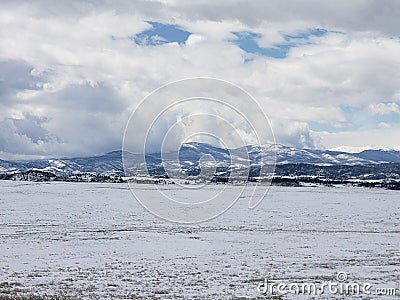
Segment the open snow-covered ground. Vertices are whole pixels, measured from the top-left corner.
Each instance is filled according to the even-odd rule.
[[[395,191],[347,187],[272,187],[263,202],[254,210],[247,209],[248,199],[242,198],[226,213],[211,221],[195,225],[182,225],[164,221],[147,212],[132,196],[126,184],[42,183],[0,181],[0,295],[22,295],[26,294],[47,295],[67,295],[83,299],[192,299],[267,298],[257,292],[257,286],[266,277],[277,282],[320,282],[335,281],[337,272],[346,272],[349,282],[371,283],[373,287],[397,288],[397,296],[384,296],[370,295],[368,299],[395,299],[399,297],[400,264],[400,193]],[[188,192],[170,184],[164,188],[183,201],[195,197],[196,191]],[[361,299],[367,296],[345,296],[324,294],[313,298]],[[283,299],[310,299],[310,295],[285,295]],[[213,185],[202,189],[202,194],[222,187]],[[238,187],[230,186],[226,196],[235,195]],[[151,189],[152,185],[136,185],[135,189]]]

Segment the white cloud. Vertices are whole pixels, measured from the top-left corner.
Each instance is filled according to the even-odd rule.
[[[385,122],[381,122],[378,124],[379,128],[390,128],[393,126],[390,124]]]
[[[301,122],[294,122],[276,121],[271,124],[276,137],[278,135],[277,142],[285,145],[289,145],[300,148],[316,148],[320,147],[320,139],[311,132],[307,123]]]
[[[368,110],[375,115],[400,111],[396,102],[384,103],[385,99],[399,99],[400,91],[400,43],[398,37],[400,3],[393,2],[382,4],[378,1],[336,1],[332,4],[319,1],[296,1],[290,5],[281,1],[198,1],[194,2],[162,1],[96,1],[41,1],[32,2],[1,1],[0,8],[0,44],[0,151],[11,153],[43,155],[83,155],[114,150],[120,147],[123,128],[132,110],[149,92],[170,81],[193,76],[208,76],[226,79],[246,89],[258,100],[273,122],[278,142],[296,146],[325,147],[379,144],[390,146],[397,141],[393,136],[394,124],[381,125],[373,143],[370,136],[355,132],[334,134],[311,131],[309,124],[314,123],[334,128],[346,128],[352,121],[341,107],[345,106],[358,110]],[[259,43],[262,48],[282,42],[282,33],[303,31],[312,28],[324,28],[332,31],[322,37],[313,38],[312,43],[292,48],[284,60],[246,53],[230,42],[234,38],[233,31],[248,31],[262,34]],[[146,20],[177,24],[192,33],[185,46],[172,43],[154,47],[136,45],[132,40],[133,36],[152,26]],[[36,132],[21,132],[21,124],[30,124],[38,119]],[[19,119],[19,128],[14,125],[14,119]],[[244,63],[244,58],[253,58],[251,62]]]
[[[328,148],[336,148],[340,145],[344,145],[352,147],[357,147],[360,149],[373,148],[380,149],[385,148],[396,149],[400,149],[399,144],[399,139],[400,125],[396,124],[388,128],[381,128],[365,130],[354,132],[350,131],[333,133],[324,132],[318,133],[324,146]]]
[[[397,103],[391,102],[386,103],[382,102],[380,103],[374,104],[370,104],[368,108],[370,114],[375,115],[384,115],[394,113],[400,114],[400,107]]]

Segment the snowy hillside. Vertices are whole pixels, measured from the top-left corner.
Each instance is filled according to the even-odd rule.
[[[269,164],[274,161],[275,152],[277,165],[298,164],[306,164],[322,166],[333,166],[346,165],[351,166],[390,163],[400,163],[400,151],[388,150],[368,150],[358,153],[349,153],[337,151],[306,149],[301,149],[280,145],[249,146],[229,150],[216,147],[203,143],[191,142],[182,145],[179,151],[165,154],[162,161],[159,153],[146,155],[146,166],[148,170],[162,167],[162,162],[176,168],[181,168],[187,171],[198,167],[200,159],[206,155],[213,158],[208,163],[217,167],[236,168]],[[122,151],[114,151],[103,155],[91,157],[14,161],[0,160],[0,172],[14,172],[30,170],[48,172],[58,175],[78,173],[117,174],[123,172]],[[127,153],[130,162],[138,163],[143,171],[142,156]]]

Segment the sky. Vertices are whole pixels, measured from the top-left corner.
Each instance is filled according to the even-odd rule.
[[[228,81],[244,89],[255,98],[268,116],[278,143],[301,148],[337,149],[355,151],[367,148],[400,148],[400,2],[387,0],[320,1],[315,0],[229,1],[215,0],[185,1],[168,0],[134,1],[76,1],[64,0],[14,1],[2,0],[0,4],[0,159],[43,157],[65,157],[94,155],[120,149],[125,128],[129,117],[145,96],[166,83],[190,77],[212,77]]]

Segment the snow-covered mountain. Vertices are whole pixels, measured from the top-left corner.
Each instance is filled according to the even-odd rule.
[[[350,153],[338,151],[307,149],[301,149],[277,144],[273,145],[253,146],[252,145],[236,149],[228,150],[215,147],[201,143],[192,142],[182,145],[179,156],[181,161],[197,161],[202,156],[208,154],[214,157],[217,162],[229,162],[230,158],[235,162],[245,161],[249,157],[251,165],[262,163],[270,163],[274,152],[276,155],[276,163],[280,165],[285,164],[302,164],[325,165],[358,165],[382,163],[400,163],[400,151],[390,150],[368,150],[357,153]]]
[[[36,170],[45,171],[57,174],[70,174],[76,172],[86,173],[93,172],[98,174],[116,171],[122,171],[122,151],[114,151],[103,155],[99,156],[75,158],[53,159],[30,160],[16,161],[8,161],[0,160],[0,171],[19,171]]]
[[[163,156],[163,162],[176,167],[181,167],[187,170],[197,166],[200,159],[206,155],[213,158],[209,163],[227,167],[232,166],[239,166],[249,165],[256,166],[262,164],[268,164],[273,161],[273,157],[272,153],[276,152],[276,162],[278,165],[291,164],[309,164],[322,166],[339,165],[363,165],[385,163],[400,163],[400,151],[390,150],[368,150],[357,153],[349,153],[338,151],[307,149],[301,149],[280,145],[248,146],[236,149],[227,150],[202,143],[192,142],[181,145],[179,152],[172,152]],[[122,172],[123,168],[122,157],[122,151],[115,151],[99,156],[76,158],[11,161],[0,160],[0,172],[5,172],[35,170],[45,171],[58,174],[71,174],[75,172],[80,172],[84,173],[93,172],[98,174]],[[159,153],[146,155],[147,168],[161,167],[161,157]],[[130,162],[141,161],[140,157],[133,154],[128,154]]]

